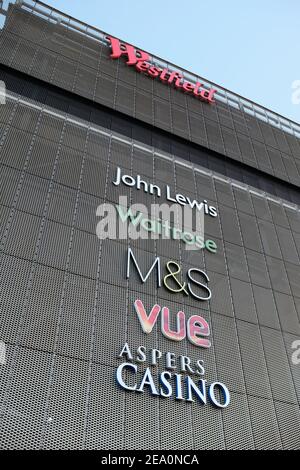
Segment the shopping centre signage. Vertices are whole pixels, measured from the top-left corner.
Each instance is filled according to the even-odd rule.
[[[110,42],[112,51],[111,56],[112,59],[117,59],[124,55],[127,59],[126,64],[130,66],[134,66],[138,72],[146,74],[154,79],[158,79],[162,82],[175,88],[192,95],[201,100],[211,104],[215,102],[214,97],[216,90],[212,88],[210,90],[206,90],[201,82],[192,83],[184,80],[183,76],[180,72],[158,67],[151,64],[150,55],[146,52],[137,49],[133,46],[120,41],[120,40],[111,36],[107,36],[108,41]]]
[[[164,286],[167,290],[173,293],[181,293],[186,296],[190,296],[199,301],[207,301],[211,299],[212,294],[210,289],[207,284],[210,280],[207,274],[202,270],[194,267],[187,270],[186,275],[187,281],[181,281],[179,276],[181,275],[182,268],[176,261],[172,260],[167,261],[165,268],[167,273],[164,277],[162,274],[163,270],[160,256],[156,257],[153,262],[147,273],[143,273],[134,254],[132,249],[129,246],[127,257],[127,277],[129,280],[131,273],[131,265],[134,266],[142,283],[146,283],[148,280],[151,274],[156,277],[157,288]]]
[[[186,250],[205,250],[213,254],[217,253],[218,246],[215,241],[204,237],[204,216],[217,217],[218,213],[216,207],[210,205],[206,199],[199,201],[193,198],[172,190],[169,185],[157,185],[138,174],[134,177],[127,174],[118,166],[114,176],[111,181],[113,185],[119,187],[126,186],[140,190],[152,197],[152,202],[164,196],[165,200],[162,204],[152,203],[147,205],[139,203],[131,204],[128,208],[128,195],[119,195],[119,204],[111,204],[107,203],[100,205],[97,209],[96,215],[102,217],[96,228],[96,233],[100,239],[124,239],[128,238],[135,239],[144,239],[181,240],[186,246]]]
[[[148,182],[142,179],[140,175],[133,177],[126,174],[122,174],[122,171],[120,167],[118,167],[116,172],[115,179],[112,183],[116,186],[123,184],[130,187],[134,187],[138,190],[143,189],[144,192],[153,195],[154,193],[157,197],[161,197],[162,193],[161,187],[151,182]],[[217,217],[217,210],[215,207],[208,204],[207,200],[199,202],[184,195],[179,193],[173,194],[169,185],[166,185],[164,189],[165,194],[168,201],[184,206],[187,205],[192,209],[196,209],[200,211],[204,210],[204,214],[213,217]]]
[[[134,304],[135,309],[137,316],[142,328],[143,332],[149,334],[152,332],[154,327],[157,322],[158,316],[161,315],[161,330],[163,335],[167,338],[174,341],[181,341],[185,339],[187,335],[190,342],[195,345],[200,347],[207,348],[211,347],[211,342],[207,338],[210,334],[209,324],[207,322],[204,318],[198,315],[193,315],[187,321],[184,311],[179,311],[176,316],[177,330],[175,331],[170,328],[170,311],[168,307],[162,306],[155,304],[148,314],[142,301],[143,300],[137,299]]]
[[[188,230],[182,230],[177,227],[173,227],[168,220],[158,220],[154,218],[150,218],[140,211],[134,214],[131,208],[126,208],[120,205],[116,205],[116,209],[122,223],[128,222],[130,224],[138,230],[140,227],[149,233],[159,235],[167,238],[171,240],[175,240],[180,239],[186,244],[200,250],[204,249],[211,253],[216,253],[218,248],[216,242],[210,239],[205,239],[200,235],[194,233]]]
[[[217,408],[226,408],[230,402],[230,392],[224,383],[216,381],[209,383],[205,378],[205,366],[204,359],[200,358],[196,360],[184,355],[177,355],[169,351],[165,352],[156,348],[147,348],[143,345],[132,347],[126,342],[118,355],[118,359],[123,361],[117,367],[115,376],[118,386],[127,392],[142,393],[148,391],[152,395],[157,397],[174,399],[179,401],[194,402],[205,405],[209,402]],[[181,265],[177,260],[169,260],[160,256],[155,256],[152,260],[152,264],[145,268],[145,262],[144,257],[137,257],[130,245],[127,249],[126,278],[134,282],[145,284],[152,278],[156,280],[156,289],[164,288],[169,292],[175,295],[188,296],[200,305],[212,299],[212,292],[208,285],[210,280],[205,271],[194,266]],[[153,305],[147,306],[139,296],[133,303],[133,312],[144,334],[157,336],[159,327],[162,335],[168,340],[176,342],[183,342],[187,339],[191,345],[205,351],[211,349],[210,326],[207,320],[199,314],[199,310],[186,314],[183,310],[174,311],[160,302]],[[162,187],[148,181],[142,180],[140,175],[133,177],[123,173],[119,166],[115,176],[112,181],[113,185],[119,187],[123,185],[135,188],[160,198],[163,192]],[[171,194],[170,186],[166,185],[165,192],[167,200],[172,202],[175,207],[188,205],[190,211],[205,214],[212,217],[218,217],[217,209],[209,205],[206,200],[199,202],[179,193]],[[140,222],[146,227],[156,227],[156,231],[161,235],[163,224],[144,217],[142,212],[133,213],[121,203],[114,208],[123,222],[128,221],[135,226]],[[216,245],[204,245],[206,249],[216,253]],[[103,214],[97,208],[97,216]]]
[[[165,398],[174,398],[180,401],[193,402],[197,401],[200,405],[206,405],[210,401],[212,405],[218,408],[226,408],[230,402],[230,394],[228,389],[224,383],[216,381],[210,384],[203,377],[205,373],[204,361],[200,359],[192,361],[190,357],[184,355],[176,356],[176,354],[169,351],[164,354],[159,350],[154,348],[149,350],[144,346],[139,346],[133,354],[128,343],[125,343],[118,357],[127,360],[118,366],[116,374],[116,380],[121,389],[132,392],[142,393],[147,390],[154,396]],[[149,365],[142,374],[138,373],[138,365],[148,363]],[[162,373],[155,370],[159,367],[163,368]]]
[[[203,377],[205,373],[204,359],[192,360],[189,356],[183,355],[177,356],[169,351],[163,354],[161,350],[154,348],[148,352],[146,346],[139,346],[134,356],[129,346],[126,342],[118,357],[124,360],[117,368],[116,377],[118,385],[124,390],[133,392],[142,393],[147,390],[154,396],[159,396],[163,398],[174,398],[181,401],[192,402],[196,401],[204,406],[209,402],[217,408],[226,408],[230,402],[230,392],[223,382],[214,382],[210,385]],[[134,310],[143,332],[148,335],[153,332],[160,315],[161,332],[165,338],[172,341],[181,342],[187,338],[192,345],[206,350],[211,347],[209,323],[199,313],[188,316],[181,309],[175,314],[176,326],[172,328],[171,312],[168,307],[156,304],[147,310],[142,300],[139,298],[134,301]],[[143,275],[131,248],[129,248],[127,259],[127,278],[130,278],[130,262],[134,265],[142,282],[146,282],[156,266],[158,275],[158,288],[161,284],[160,267],[160,260],[158,256],[146,274]],[[180,285],[180,289],[174,290],[174,292],[184,292],[188,295],[187,289],[197,300],[206,301],[211,298],[211,290],[204,284],[197,282],[207,292],[206,296],[195,295],[189,283]],[[191,269],[187,272],[191,277],[191,271],[198,271],[209,281],[208,277],[204,271],[196,269]],[[139,372],[139,365],[149,362],[149,367],[143,369],[143,373]],[[174,277],[174,272],[164,277],[164,282],[167,288],[172,291],[166,282],[169,276]],[[156,369],[160,366],[164,367],[161,373]],[[180,283],[176,277],[175,282]],[[169,269],[169,261],[166,265]]]

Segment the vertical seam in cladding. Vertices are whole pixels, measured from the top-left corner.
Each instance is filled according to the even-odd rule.
[[[86,158],[87,150],[87,145],[89,138],[89,128],[86,135],[85,145],[83,153],[83,157],[81,170],[77,194],[75,208],[73,223],[73,227],[72,230],[74,230],[75,225],[75,221],[79,202],[81,186],[84,175],[84,167]],[[88,416],[88,407],[87,405],[89,398],[92,369],[89,363],[88,375],[87,388],[86,403],[86,407],[84,421],[84,428],[82,440],[83,448],[85,448],[85,443],[86,431]],[[94,336],[94,330],[95,316],[93,315],[92,329],[91,334],[91,344],[93,344]],[[91,347],[90,356],[92,355],[92,345]],[[97,274],[98,272],[98,266],[97,268]],[[91,356],[90,359],[91,362]]]
[[[169,111],[170,127],[171,133],[174,133],[173,118],[172,113],[172,109],[171,92],[169,85],[167,88],[168,98],[168,100],[166,100],[168,107]],[[165,83],[164,85],[166,86]]]
[[[137,93],[137,75],[138,74],[134,73],[133,91],[133,115],[136,120],[136,111]],[[132,136],[133,138],[133,135]]]
[[[188,404],[187,412],[189,416],[191,427],[192,447],[194,450],[195,446],[195,441],[192,424],[193,426],[192,413],[192,408],[191,404]],[[178,187],[176,169],[175,159],[173,155],[172,163],[174,180],[176,192],[179,188]],[[179,240],[178,239],[179,255],[179,264],[181,267],[183,266],[182,261],[182,245],[181,245]],[[179,210],[176,210],[176,226],[180,228],[181,228],[179,224]],[[183,348],[185,349],[185,356],[187,356],[187,340],[185,340]],[[185,301],[184,296],[182,302],[185,310]],[[171,128],[173,128],[172,123],[172,112],[171,115]],[[183,219],[181,216],[181,221],[182,223]],[[176,243],[177,243],[177,239],[175,238]],[[171,105],[170,107],[170,112],[171,110]]]
[[[19,104],[20,98],[21,95],[16,95],[18,96],[13,98],[13,99],[15,102],[14,106],[4,131],[0,142],[0,149],[2,148],[7,136],[7,134],[9,130],[13,120],[16,113],[17,108]]]
[[[120,59],[117,59],[117,70],[114,78],[115,84],[114,94],[113,99],[113,109],[116,110],[117,108],[117,93],[119,78],[119,77]]]
[[[9,62],[9,67],[12,67],[12,62],[13,64],[14,59],[19,48],[23,38],[22,38],[21,34],[20,36],[16,35],[18,38],[17,45],[15,49]],[[25,22],[25,27],[29,25],[31,18],[29,14],[28,17]],[[10,15],[13,16],[13,14]]]
[[[272,160],[268,151],[268,147],[274,148],[270,146],[269,146],[264,142],[262,142],[262,145],[264,145],[265,150],[268,156],[268,159],[270,162],[272,170],[272,174],[274,175],[278,174],[278,171],[275,169],[274,168]],[[283,164],[281,152],[278,148],[275,150],[279,151],[281,160]],[[286,174],[285,176],[289,179],[288,175]],[[258,124],[259,126],[259,123]]]
[[[297,388],[294,380],[294,376],[292,373],[289,359],[287,354],[287,350],[283,335],[285,331],[284,330],[281,321],[280,315],[278,314],[279,323],[281,327],[281,331],[280,332],[281,334],[287,361],[289,368],[290,374],[294,388],[294,392],[298,405],[299,401],[297,392]],[[277,233],[275,226],[274,220],[271,209],[270,208],[270,212],[272,220],[274,226],[277,239],[277,240],[281,254],[284,267],[288,281],[291,293],[292,294],[289,277],[288,277],[282,252]],[[297,310],[293,295],[291,295],[295,310],[297,314],[298,322],[299,324],[298,310]],[[272,288],[272,293],[276,307],[277,311],[279,309],[278,308],[276,300],[274,294],[275,289]],[[269,271],[269,267],[267,261],[266,263],[266,267],[268,271],[270,279],[271,279]],[[266,260],[265,251],[263,254]],[[261,239],[261,237],[260,230],[259,231],[259,235]],[[291,335],[290,331],[285,333],[290,333]]]
[[[272,385],[268,368],[268,364],[266,358],[265,347],[262,336],[261,331],[261,327],[258,316],[257,312],[257,308],[254,294],[249,270],[248,265],[248,260],[245,254],[246,262],[246,267],[250,282],[251,286],[251,291],[255,308],[256,314],[258,321],[258,327],[262,348],[264,353],[264,357],[266,369],[268,377],[269,384],[272,401],[271,399],[273,409],[274,411],[277,422],[277,427],[281,443],[281,447],[283,448],[283,443],[278,422],[274,396],[273,394]],[[234,190],[233,192],[233,199],[237,216],[238,227],[242,241],[243,240],[242,235],[238,213],[235,197]],[[247,395],[247,402],[249,413],[250,420],[252,424],[251,412],[249,406],[248,399]],[[256,444],[254,439],[254,445],[257,449]],[[241,358],[242,368],[243,366],[243,362]],[[260,237],[260,232],[258,228],[259,235]],[[255,214],[255,212],[253,206],[253,210]],[[251,203],[252,205],[252,198]],[[266,265],[267,267],[267,262]],[[273,295],[273,290],[272,293]]]
[[[250,423],[252,423],[247,393],[247,389],[245,377],[244,367],[242,358],[241,349],[238,332],[234,305],[231,285],[228,264],[226,247],[225,246],[225,240],[222,225],[220,221],[220,226],[221,238],[224,243],[224,257],[227,275],[228,281],[229,291],[232,311],[233,313],[233,319],[235,327],[235,331],[236,335],[238,348],[239,352],[240,362],[243,375],[243,380],[245,392],[243,395],[245,396],[246,400],[247,407],[249,415]],[[252,425],[251,426],[251,434],[253,446],[255,447],[255,443]],[[230,181],[227,181],[227,184],[229,184],[231,193],[232,193],[232,197],[235,204],[234,193],[231,187]],[[213,177],[213,184],[215,189],[216,195],[216,201],[217,199],[217,192],[215,186],[215,180]],[[241,240],[243,240],[239,225],[238,223]],[[237,216],[237,209],[235,205],[235,211]],[[245,251],[244,248],[243,246],[243,251]],[[248,275],[250,280],[249,272]],[[246,264],[247,266],[247,259]],[[238,215],[237,218],[238,221]]]
[[[288,224],[290,232],[291,233],[295,248],[299,258],[300,260],[300,246],[299,244],[299,249],[297,243],[296,244],[295,239],[294,232],[295,232],[292,228],[289,217],[287,214],[287,211],[285,210],[285,206],[286,205],[282,204],[283,208]],[[300,319],[299,314],[300,316],[300,310],[299,313],[297,307],[296,310],[298,318],[299,323],[300,323]],[[288,276],[288,278],[290,284],[290,280]],[[292,209],[292,210],[294,209],[290,208],[288,209]],[[298,233],[297,231],[296,233]],[[294,298],[294,295],[293,296]],[[296,308],[296,305],[295,306]]]
[[[89,364],[88,379],[86,399],[85,408],[85,421],[84,425],[83,446],[84,450],[87,445],[87,433],[88,419],[90,396],[91,383],[92,371],[93,359],[93,355],[95,336],[95,331],[96,315],[98,300],[99,289],[100,279],[100,274],[102,258],[102,249],[103,241],[104,240],[100,239],[98,256],[96,281],[93,314],[91,339],[90,350]],[[106,172],[106,178],[104,194],[104,202],[106,199],[108,182],[109,168],[110,164],[111,142],[111,138],[109,141],[108,156]]]
[[[214,355],[216,374],[218,378],[218,368],[219,370],[218,363],[216,357],[216,351],[214,345],[214,329],[212,323],[212,316],[211,314],[212,312],[210,304],[209,307],[208,311],[210,316],[211,328],[211,335],[213,346],[213,355]],[[222,428],[223,436],[222,434],[224,448],[226,449],[226,438],[225,433],[224,420],[222,411],[221,409],[220,417],[220,421]],[[197,185],[195,172],[193,171],[194,178],[196,186],[196,190],[197,200],[199,195]],[[217,201],[217,198],[216,191],[213,178],[212,177],[212,182],[213,190],[215,194],[215,197]],[[206,273],[206,260],[204,254],[203,256],[203,265]],[[221,222],[220,225],[221,227]],[[213,295],[213,290],[212,293]]]
[[[52,51],[51,49],[45,48],[51,53],[57,54],[56,55],[55,64],[52,71],[50,79],[50,83],[53,84],[54,82],[55,75],[60,57],[62,57],[65,59],[67,59],[67,57],[62,54],[60,56],[59,53],[56,51]],[[67,26],[63,31],[62,36],[65,37],[67,36],[67,30],[68,32]],[[37,76],[39,75],[34,75]]]
[[[0,251],[4,251],[7,238],[16,209],[17,202],[19,197],[23,181],[25,176],[25,172],[30,158],[33,145],[36,137],[36,133],[40,125],[43,109],[41,107],[40,112],[34,132],[31,141],[30,147],[27,154],[24,165],[14,197],[13,203],[3,236],[1,242]],[[8,129],[12,122],[13,118],[16,113],[19,103],[18,99],[14,108],[14,112],[12,113],[11,118],[8,124],[7,129]],[[28,289],[31,281],[30,277],[29,280],[26,291],[25,304],[24,311],[25,311],[28,298]],[[20,325],[18,326],[17,343],[20,335],[20,326],[22,326],[22,316],[21,314]],[[18,348],[17,346],[13,357],[12,364],[13,366],[15,356],[17,355]],[[2,265],[0,265],[0,277],[2,280]],[[12,366],[9,374],[10,378],[12,374]],[[3,310],[1,305],[0,310]],[[8,385],[7,387],[7,394],[8,392]],[[34,264],[32,268],[33,271]]]
[[[85,128],[89,128],[95,132],[106,136],[110,136],[110,133],[101,129],[97,128],[93,126],[84,124],[72,118],[67,118],[67,121],[73,123],[77,125]],[[247,186],[247,188],[241,188],[243,189],[259,195],[264,198],[268,199],[273,197],[267,195],[266,191],[257,192],[260,190],[254,189],[250,189],[252,188],[248,183],[243,183],[244,186]],[[42,109],[42,107],[25,101],[12,95],[8,96],[13,100],[19,100],[19,102],[31,107],[35,109]],[[61,118],[63,118],[61,114],[57,113],[45,108],[43,112]],[[112,139],[119,140],[126,142],[129,146],[130,144],[129,140],[124,138],[121,139],[112,135]],[[290,206],[290,209],[295,211],[300,212],[297,204],[294,204],[294,206]],[[215,177],[212,173],[212,169],[207,172],[195,168],[196,170],[202,172],[206,174],[211,174],[214,179]],[[154,153],[165,159],[171,159],[158,152]],[[2,142],[0,142],[0,147],[5,139],[7,132],[4,132],[2,138]],[[140,148],[147,152],[150,152],[146,147],[140,146]],[[278,198],[278,202],[285,204],[284,200],[282,198]],[[188,162],[189,167],[192,168],[193,167],[192,162]],[[175,161],[182,165],[181,161],[175,158]],[[11,120],[14,118],[11,116]],[[200,164],[194,163],[200,166]],[[7,131],[9,128],[7,126]]]
[[[57,337],[60,319],[62,304],[64,299],[65,289],[65,278],[64,281],[61,297],[59,312],[58,324],[52,356],[49,379],[46,401],[45,406],[44,420],[44,424],[41,436],[40,446],[43,447],[46,433],[46,421],[51,393],[52,381],[53,381],[54,369],[56,354],[55,350],[57,341]],[[61,150],[63,140],[66,128],[67,120],[65,119],[60,137],[58,146],[57,153],[51,178],[48,192],[44,210],[43,219],[44,220],[47,214],[49,200],[53,184],[53,180],[55,175],[57,165]]]
[[[189,108],[188,110],[187,95],[185,94],[184,93],[185,97],[185,106],[186,118],[188,133],[188,138],[192,143],[192,137],[190,121]],[[190,148],[189,150],[189,157],[190,155]]]
[[[0,251],[3,251],[4,249],[6,240],[11,223],[12,218],[13,214],[13,211],[11,211],[2,239],[0,241]],[[7,130],[8,133],[8,131],[10,127],[18,106],[18,100],[14,108],[14,111],[11,116],[10,122],[8,123]],[[6,133],[3,137],[3,139],[1,143],[0,142],[0,147],[2,146],[5,140],[7,133]],[[15,201],[15,197],[16,197],[15,195],[14,199]]]
[[[33,65],[38,54],[41,48],[39,43],[37,46],[33,57],[28,71],[28,75],[34,75],[33,70],[32,72],[33,66]],[[42,30],[42,33],[45,33],[48,27],[48,25],[46,22]]]
[[[243,250],[245,254],[246,268],[250,283],[251,289],[251,294],[252,298],[255,308],[255,312],[257,319],[257,324],[260,336],[260,341],[264,352],[264,347],[260,331],[260,327],[256,304],[249,270],[248,265],[248,261],[245,250],[244,243],[243,245]],[[246,398],[247,405],[251,427],[253,443],[254,447],[256,447],[255,439],[253,431],[252,422],[252,418],[249,405],[247,384],[245,380]],[[234,203],[234,207],[236,214],[240,236],[243,242],[243,237],[240,224],[239,218],[239,214],[236,203],[236,198],[235,193],[236,192],[232,191],[232,195]],[[236,324],[236,316],[234,315],[236,330],[241,359],[241,364],[244,376],[244,381],[245,379],[244,366],[243,361],[243,357],[241,353],[241,348],[239,339],[238,330]],[[268,376],[268,382],[271,395],[273,397],[272,389],[267,366],[266,358],[264,358],[265,366]],[[233,305],[233,298],[231,288],[231,284],[229,281],[230,288],[231,300]],[[224,249],[226,261],[227,259],[227,253]],[[272,398],[273,405],[274,407],[274,398]],[[250,197],[251,205],[253,200]],[[222,226],[221,228],[222,236],[223,236]],[[252,324],[251,322],[248,323]],[[227,266],[227,260],[226,263]]]
[[[150,81],[151,85],[151,99],[152,119],[152,125],[154,128],[155,124],[155,107],[154,102],[155,104],[154,95],[154,80],[152,80]],[[151,144],[153,141],[153,133],[152,135],[152,139]]]
[[[53,84],[55,74],[58,63],[59,56],[57,55],[55,59],[55,63],[53,69],[51,73],[50,80],[49,80],[51,85],[52,84]]]
[[[159,445],[159,449],[162,450],[162,445],[161,424],[161,402],[162,401],[158,400],[158,427]],[[146,150],[151,153],[152,163],[152,176],[154,179],[155,171],[155,151],[153,145],[151,145],[151,151]],[[157,239],[158,238],[154,237],[154,248],[155,258],[158,256],[158,252]],[[155,334],[155,338],[157,346],[157,350],[158,348],[158,330],[157,325],[156,323]],[[158,289],[155,289],[154,297],[155,299],[155,303],[158,304]],[[154,193],[154,204],[156,201],[156,196]],[[153,81],[151,81],[152,83],[152,91],[153,89]],[[152,108],[153,106],[153,99],[152,101]]]
[[[99,79],[101,79],[101,73],[100,68],[103,52],[103,45],[100,49],[100,52],[98,56],[98,60],[96,74],[95,82],[94,87],[92,99],[92,101],[96,101],[96,95],[97,87]]]
[[[81,57],[82,55],[83,48],[83,44],[81,41],[81,45],[79,57],[77,59],[76,69],[73,80],[72,89],[71,88],[72,93],[75,93],[76,84],[78,79],[79,70]]]
[[[1,241],[0,250],[1,251],[5,249],[6,238],[8,235],[9,231],[16,209],[16,208],[24,180],[26,174],[32,151],[37,135],[38,130],[40,126],[41,121],[43,114],[43,106],[40,111],[34,131],[32,135],[31,142],[28,151],[20,177],[19,181],[14,198],[11,211],[3,237]]]
[[[32,264],[26,289],[25,300],[22,310],[17,331],[16,346],[12,359],[9,377],[12,378],[13,367],[20,346],[18,344],[22,330],[22,326],[24,319],[24,315],[26,311],[31,290],[36,267],[37,265],[36,261],[37,261],[40,245],[47,213],[50,193],[52,188],[53,180],[56,169],[56,167],[60,152],[60,145],[62,141],[65,127],[63,129],[61,135],[60,143],[57,152],[56,158],[53,169],[52,175],[50,180],[48,193],[44,208],[43,215],[39,231],[38,239],[36,243]],[[8,389],[10,385],[9,379],[6,388],[8,394]]]
[[[195,432],[193,431],[198,428],[196,426],[195,428],[193,417],[192,406],[189,407],[190,414],[190,418],[192,429],[192,438],[193,450],[196,450],[195,436]],[[192,166],[192,171],[194,188],[194,192],[196,195],[198,201],[198,199],[197,187],[195,173],[193,168]],[[186,248],[181,248],[182,246],[183,245],[179,244],[180,254],[181,256],[181,251],[185,249]],[[203,257],[203,265],[206,272],[206,270],[204,258],[204,254]],[[187,345],[185,341],[186,356],[187,355],[188,357],[187,350]],[[183,302],[184,308],[186,304],[185,299],[185,298],[183,298]],[[208,310],[210,318],[210,324],[211,322],[211,316],[209,310]],[[204,227],[203,230],[204,232]]]
[[[283,253],[282,253],[280,240],[278,234],[277,227],[285,229],[289,231],[291,236],[292,241],[294,245],[295,251],[299,258],[300,258],[300,253],[294,238],[293,231],[290,224],[289,219],[286,215],[286,213],[284,209],[284,205],[281,200],[280,202],[276,201],[276,204],[280,206],[284,212],[285,215],[288,223],[288,227],[274,222],[274,219],[271,210],[271,215],[273,222],[276,235],[278,240],[278,244],[282,255],[282,259],[284,264],[289,263],[297,265],[299,265],[299,261],[294,263],[287,259],[283,258]],[[294,298],[294,295],[292,289],[291,290],[292,295]],[[287,275],[289,283],[290,285],[290,279]]]
[[[129,311],[129,278],[127,278],[126,281],[126,297],[125,330],[125,342],[128,343],[128,333]],[[126,421],[126,414],[125,416],[126,408],[126,400],[128,395],[125,392],[123,395],[123,406],[122,427],[122,446],[123,450],[125,448],[125,444],[126,428],[125,429]],[[132,175],[133,165],[133,141],[132,144],[131,150],[130,171]],[[131,187],[130,189],[130,206],[132,203],[132,198],[131,200],[132,192]],[[111,134],[111,141],[113,136]],[[127,243],[129,243],[129,240],[127,240]],[[127,234],[128,232],[128,227],[127,229]],[[128,250],[128,245],[127,248]],[[130,344],[129,347],[130,349]]]

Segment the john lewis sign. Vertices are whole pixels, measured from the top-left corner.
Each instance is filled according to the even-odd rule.
[[[138,190],[142,190],[146,193],[148,193],[151,195],[155,194],[158,198],[162,196],[162,191],[161,187],[151,182],[148,182],[142,179],[140,175],[136,175],[136,177],[133,177],[127,174],[123,174],[121,169],[122,168],[118,167],[116,172],[115,179],[113,183],[116,187],[122,184],[130,187],[134,187]],[[167,201],[173,202],[182,206],[188,205],[192,209],[196,208],[199,212],[200,211],[204,210],[204,214],[213,217],[217,217],[218,215],[216,207],[209,205],[206,199],[200,202],[189,197],[179,193],[173,194],[169,185],[165,185],[165,189],[164,190]]]

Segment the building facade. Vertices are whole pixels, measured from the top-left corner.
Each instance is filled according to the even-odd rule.
[[[289,449],[300,448],[300,192],[300,126],[248,100],[106,34],[35,0],[11,2],[2,12],[4,24],[0,33],[0,79],[6,86],[5,104],[0,104],[0,340],[5,348],[5,359],[0,367],[0,448],[5,449]],[[127,196],[128,206],[144,203],[145,213],[156,203],[174,204],[179,209],[189,205],[203,209],[205,240],[213,242],[189,251],[185,241],[171,236],[153,239],[107,238],[96,236],[100,218],[97,208],[103,204],[117,207],[120,196]]]

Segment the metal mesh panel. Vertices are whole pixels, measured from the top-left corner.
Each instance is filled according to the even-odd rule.
[[[119,89],[125,89],[125,83],[137,83],[137,87],[151,92],[153,87],[155,95],[182,107],[182,111],[175,107],[172,113],[174,132],[198,143],[204,143],[206,139],[197,128],[189,134],[182,126],[186,127],[186,122],[194,120],[189,110],[205,116],[208,144],[210,148],[223,152],[225,147],[227,153],[231,158],[240,160],[266,171],[271,170],[272,166],[269,161],[268,152],[274,152],[277,147],[281,168],[275,166],[275,174],[281,178],[299,185],[300,176],[295,174],[287,159],[281,152],[292,155],[291,147],[293,140],[291,136],[272,126],[249,116],[234,108],[219,102],[214,107],[205,105],[191,96],[186,96],[177,90],[169,90],[157,80],[153,81],[143,74],[136,74],[120,60],[114,61],[110,58],[109,48],[65,28],[58,24],[54,25],[16,7],[11,7],[7,23],[11,25],[2,32],[3,62],[7,64],[13,63],[14,67],[56,84],[65,89],[72,90],[83,96],[115,107],[130,115],[136,114],[128,93],[118,93],[115,101],[115,85],[110,81],[118,76]],[[157,101],[155,106],[156,110],[156,124],[163,129],[170,129],[169,121],[170,116],[163,104]],[[149,103],[142,112],[137,110],[138,116],[147,122],[152,122],[152,107]],[[252,139],[258,162],[253,157],[251,146],[245,138],[249,132]],[[96,70],[103,75],[95,84]],[[299,153],[299,145],[294,145],[297,156]],[[267,142],[267,149],[257,141]],[[227,127],[231,127],[234,121],[234,132]],[[232,119],[226,118],[226,110]],[[286,170],[283,164],[284,157],[286,161]],[[218,124],[218,115],[222,125]],[[23,38],[19,42],[16,38]],[[14,22],[18,27],[14,28]],[[182,118],[178,119],[182,112]]]
[[[280,329],[279,321],[275,302],[274,298],[274,294],[273,294],[271,289],[267,289],[259,286],[253,285],[253,292],[258,319],[260,324],[271,327],[271,328]]]
[[[273,404],[271,400],[255,397],[249,397],[249,405],[255,448],[260,450],[267,449],[282,449],[282,446],[279,431],[276,416]]]
[[[242,321],[237,321],[237,328],[243,368],[246,386],[246,388],[249,394],[266,398],[272,398],[270,385],[268,375],[268,371],[264,355],[264,351],[259,328],[258,326]]]
[[[293,432],[293,429],[298,428],[300,424],[300,419],[299,406],[280,402],[275,402],[276,413],[279,425],[279,429],[284,449],[299,449],[300,443],[299,433]]]
[[[89,370],[88,364],[85,362],[60,356],[57,356],[52,359],[51,368],[51,386],[47,399],[45,413],[46,421],[41,446],[46,449],[81,449],[83,446],[83,435],[85,424],[85,408],[87,389],[87,381]]]
[[[10,354],[13,358],[10,366],[6,372],[12,371],[5,397],[5,401],[1,403],[1,436],[0,445],[2,449],[33,449],[37,450],[41,447],[41,443],[45,421],[45,402],[47,395],[51,355],[29,349],[15,347],[10,349]]]
[[[97,364],[93,364],[91,371],[89,399],[88,403],[87,422],[85,436],[85,447],[88,449],[124,449],[124,423],[121,418],[124,414],[125,396],[125,392],[116,388],[113,368]],[[119,400],[110,400],[108,398],[118,393]],[[101,410],[101,416],[99,420],[99,410]],[[109,407],[107,401],[111,402]]]
[[[229,274],[231,277],[239,279],[245,281],[249,281],[249,276],[247,271],[247,267],[245,254],[243,248],[233,244],[226,242],[225,243],[226,256],[229,270]]]
[[[24,303],[24,296],[26,292],[29,277],[31,268],[31,265],[28,261],[1,254],[1,263],[2,269],[5,273],[5,277],[1,281],[1,337],[2,341],[6,341],[14,343],[17,339],[19,322]],[[13,290],[10,286],[14,286]]]
[[[251,421],[249,415],[249,411],[246,396],[232,392],[231,397],[230,412],[228,408],[223,411],[224,434],[225,436],[226,449],[254,449],[253,434],[252,436]]]
[[[220,315],[212,314],[212,324],[214,344],[216,352],[216,360],[219,380],[227,384],[230,390],[232,390],[244,393],[245,389],[244,375],[243,373],[239,347],[237,334],[234,320],[230,318]]]
[[[22,323],[19,328],[19,340],[21,344],[29,348],[51,352],[54,350],[61,298],[63,290],[63,285],[64,277],[63,272],[57,270],[46,266],[38,265],[33,276],[31,289],[28,295],[28,302],[26,306],[24,302],[25,311],[20,310],[19,314],[23,313]]]
[[[287,356],[289,363],[293,381],[298,400],[299,403],[300,393],[300,370],[298,360],[294,360],[299,358],[299,345],[298,340],[299,342],[299,337],[288,333],[283,333],[284,342]]]
[[[240,319],[248,321],[252,323],[257,323],[257,318],[252,294],[251,285],[248,283],[232,278],[231,280],[231,284],[233,303],[235,312],[235,316]]]
[[[265,354],[270,380],[273,397],[279,400],[295,403],[296,399],[294,386],[287,359],[284,346],[282,335],[280,332],[263,327],[261,330]],[[277,364],[281,364],[279,368]]]
[[[296,210],[270,201],[268,191],[286,201],[297,200],[297,189],[249,169],[234,159],[286,179],[297,176],[286,144],[298,156],[298,143],[249,117],[246,124],[243,114],[226,106],[209,107],[192,97],[166,87],[109,58],[109,50],[58,25],[50,25],[43,20],[31,21],[29,13],[9,17],[7,32],[1,34],[1,60],[31,74],[31,78],[15,74],[7,68],[0,71],[14,97],[21,92],[19,103],[11,98],[0,109],[1,130],[0,217],[1,252],[0,261],[1,273],[0,340],[7,343],[7,365],[0,366],[1,448],[110,449],[180,449],[299,448],[299,367],[292,362],[292,343],[299,339],[300,295],[299,291],[300,217]],[[142,271],[147,272],[157,255],[161,257],[162,275],[166,275],[166,262],[177,259],[183,269],[178,278],[184,283],[189,267],[204,269],[208,274],[213,295],[210,302],[200,302],[190,296],[158,288],[154,274],[144,284],[132,265],[130,279],[126,279],[127,240],[99,240],[96,235],[97,205],[107,202],[117,203],[120,194],[127,195],[130,203],[143,202],[149,209],[151,202],[166,202],[164,188],[168,183],[172,191],[217,206],[218,217],[205,216],[205,234],[217,242],[217,254],[207,251],[187,252],[182,242],[171,240],[130,241]],[[117,358],[126,341],[135,353],[139,345],[189,356],[193,361],[204,359],[206,384],[224,380],[230,391],[232,403],[222,411],[206,405],[152,396],[147,393],[125,392],[115,385],[115,372],[122,360]],[[175,343],[162,335],[159,319],[151,334],[143,332],[132,305],[137,298],[142,298],[148,312],[155,303],[169,307],[174,330],[176,313],[182,309],[188,317],[201,314],[210,324],[212,347],[208,350],[196,347],[187,339]],[[160,198],[124,185],[116,187],[112,184],[118,167],[134,177],[138,174],[145,180],[161,186],[163,194]],[[267,191],[258,196],[243,185],[232,186],[231,178]],[[37,77],[75,93],[67,93],[33,80]],[[120,110],[124,116],[82,98],[84,97]],[[156,380],[165,365],[151,369]],[[138,381],[149,363],[139,364]],[[135,376],[129,373],[125,379],[132,384]],[[17,39],[19,34],[27,36],[21,44]],[[144,125],[130,115],[157,127]],[[189,139],[205,147],[191,145]],[[208,145],[220,155],[207,150]]]

